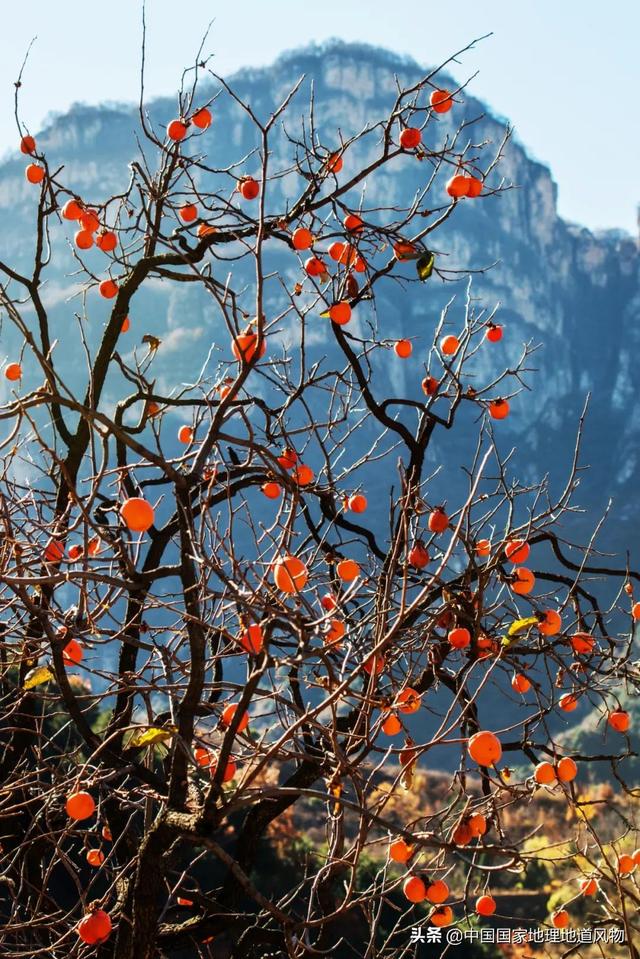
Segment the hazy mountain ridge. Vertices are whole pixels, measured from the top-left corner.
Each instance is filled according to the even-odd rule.
[[[556,211],[556,187],[547,167],[529,158],[524,148],[512,139],[500,167],[501,176],[515,187],[497,198],[488,198],[477,204],[463,204],[433,241],[447,266],[478,268],[497,266],[474,279],[474,293],[490,305],[500,300],[507,356],[516,356],[524,339],[543,341],[543,369],[529,403],[516,403],[508,430],[524,438],[533,451],[540,448],[539,425],[544,421],[545,433],[572,430],[587,391],[595,393],[590,423],[594,453],[599,451],[595,431],[607,424],[607,471],[613,492],[628,490],[638,417],[631,414],[640,377],[631,361],[638,338],[637,320],[640,308],[636,241],[615,231],[597,235],[560,219]],[[303,72],[314,81],[316,120],[326,139],[336,142],[339,129],[348,135],[384,113],[395,96],[395,76],[412,81],[425,72],[409,59],[368,47],[337,42],[283,55],[271,68],[243,70],[233,80],[234,87],[264,116]],[[79,105],[57,119],[37,137],[52,164],[65,163],[64,179],[85,198],[96,201],[126,186],[129,162],[136,156],[137,107],[90,107]],[[0,166],[0,250],[4,259],[26,266],[34,238],[24,225],[33,214],[34,189],[23,179],[24,159],[16,156]],[[214,104],[214,124],[205,144],[214,167],[254,145],[245,117],[223,96]],[[385,287],[379,289],[389,335],[411,332],[427,311],[430,317],[460,285],[433,286],[427,299],[423,292],[410,290],[400,312]],[[423,166],[407,157],[367,186],[367,206],[383,196],[390,207],[397,196],[405,197],[424,182]],[[449,129],[463,117],[484,115],[477,128],[482,138],[499,142],[505,126],[472,97],[471,90],[465,92],[465,103],[439,122]],[[69,288],[62,275],[74,269],[74,261],[57,240],[55,261],[48,273],[55,301],[56,287]],[[418,381],[418,359],[395,371],[396,383],[411,392]],[[148,113],[156,124],[175,115],[175,100],[163,99],[152,102]],[[192,321],[205,338],[211,324],[202,305],[190,302]],[[308,110],[308,83],[299,94],[289,116],[296,119]],[[284,139],[274,147],[273,167],[286,157]],[[91,317],[104,315],[103,304],[91,305]],[[172,293],[165,321],[172,328]],[[281,267],[290,274],[293,264],[284,258]],[[155,315],[152,322],[163,331],[163,318]],[[96,269],[105,269],[99,253],[95,255]],[[285,180],[283,202],[288,198]]]
[[[579,501],[591,511],[590,526],[611,495],[616,501],[614,520],[605,541],[619,548],[635,546],[639,528],[637,476],[640,371],[634,361],[640,339],[639,255],[635,239],[614,230],[596,234],[561,219],[556,212],[557,190],[548,167],[530,158],[522,144],[509,142],[499,175],[515,186],[498,197],[462,204],[433,242],[440,261],[457,269],[496,266],[474,278],[473,293],[491,307],[498,300],[506,334],[497,354],[487,351],[475,366],[480,377],[506,362],[515,362],[525,339],[544,344],[534,358],[538,373],[527,378],[534,390],[513,400],[512,415],[500,431],[505,450],[517,443],[518,476],[529,482],[550,471],[561,485],[573,449],[576,424],[587,393],[593,394],[582,460],[593,468],[583,479]],[[395,97],[395,75],[412,82],[425,72],[409,59],[368,47],[337,42],[284,55],[271,68],[242,70],[231,83],[262,117],[279,101],[303,72],[315,82],[315,118],[327,145],[339,143],[338,130],[348,136],[385,113]],[[57,118],[37,137],[52,166],[65,163],[64,181],[91,203],[126,188],[129,164],[137,155],[138,112],[136,106],[78,107]],[[131,338],[122,341],[122,353],[139,343],[142,333],[151,332],[163,340],[154,368],[160,390],[194,379],[194,363],[200,364],[213,343],[214,359],[229,360],[228,337],[218,338],[219,323],[208,302],[193,290],[153,281],[135,297]],[[390,362],[387,353],[374,366],[374,375],[386,375],[397,394],[419,398],[425,350],[440,309],[455,291],[464,301],[465,283],[443,284],[435,279],[399,298],[391,283],[379,285],[376,313],[381,337],[417,336],[414,356],[409,362]],[[80,312],[90,343],[96,343],[109,307],[93,294],[86,301],[68,298],[79,287],[71,274],[77,267],[67,245],[74,231],[67,225],[56,230],[44,301],[50,305],[54,335],[61,337]],[[24,181],[24,158],[15,156],[0,166],[0,257],[26,270],[33,247],[34,188]],[[211,166],[221,167],[255,146],[255,138],[239,108],[222,95],[214,104],[214,125],[201,145],[209,151]],[[366,205],[392,205],[424,184],[424,166],[408,156],[367,184]],[[501,142],[505,125],[472,96],[472,87],[454,113],[438,120],[438,131],[452,130],[462,117],[482,116],[474,138]],[[430,456],[435,464],[445,448],[454,469],[437,482],[453,502],[464,478],[458,468],[471,458],[465,431],[446,435]],[[270,263],[291,287],[300,276],[296,259],[284,247],[269,252]],[[177,113],[174,98],[152,101],[148,113],[155,124],[165,123]],[[63,376],[78,377],[80,357],[60,348],[56,358]],[[286,127],[292,131],[308,108],[309,82],[295,100]],[[312,334],[317,351],[332,354],[327,324],[319,321]],[[272,191],[274,208],[283,209],[294,185],[285,177]],[[284,138],[274,143],[273,169],[288,165],[289,149]],[[5,356],[20,346],[5,320],[0,351]],[[373,502],[394,480],[379,474],[371,479]],[[102,253],[90,251],[87,261],[102,276],[108,263]],[[121,386],[111,383],[106,403],[120,399]],[[294,328],[285,326],[273,346],[296,335]],[[345,162],[360,163],[366,155],[356,147]],[[460,321],[461,305],[454,305],[451,322]],[[255,172],[257,163],[250,160],[240,172]],[[491,708],[501,712],[506,704],[494,701]],[[269,303],[277,310],[278,295],[274,292]]]

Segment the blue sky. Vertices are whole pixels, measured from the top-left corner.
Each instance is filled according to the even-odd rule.
[[[243,65],[267,65],[282,51],[316,40],[338,37],[383,45],[427,64],[439,62],[477,36],[493,31],[456,69],[461,79],[479,70],[472,91],[515,125],[518,136],[534,157],[549,164],[558,184],[561,215],[592,228],[619,227],[637,233],[636,207],[639,200],[640,124],[638,120],[640,69],[637,47],[640,30],[640,4],[635,0],[529,0],[487,0],[486,4],[461,0],[452,5],[430,0],[327,0],[310,4],[297,0],[179,0],[148,0],[148,96],[173,93],[183,66],[192,62],[203,30],[211,19],[215,20],[207,49],[216,54],[215,69],[225,75]],[[49,111],[64,111],[73,101],[136,100],[140,57],[140,0],[58,0],[32,0],[25,4],[7,3],[3,9],[3,55],[0,59],[0,153],[10,150],[17,140],[13,115],[13,85],[29,41],[37,34],[22,88],[22,115],[34,131]]]

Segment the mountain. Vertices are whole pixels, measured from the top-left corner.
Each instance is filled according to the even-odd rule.
[[[592,468],[582,475],[577,501],[586,511],[566,525],[568,539],[586,538],[611,497],[615,506],[599,543],[616,551],[634,547],[640,531],[638,465],[640,430],[640,368],[635,361],[640,345],[640,259],[636,240],[616,230],[596,234],[561,219],[557,212],[557,190],[548,168],[530,158],[522,145],[512,138],[505,149],[500,171],[510,190],[477,203],[463,203],[435,239],[438,254],[450,269],[483,269],[473,280],[472,294],[490,307],[500,302],[499,321],[505,326],[504,356],[514,364],[525,341],[541,344],[526,382],[533,392],[524,391],[512,403],[512,415],[501,430],[501,448],[517,447],[518,476],[526,483],[550,472],[557,487],[562,486],[573,450],[577,423],[588,392],[591,396],[581,461]],[[414,82],[425,73],[414,61],[372,47],[335,42],[286,54],[268,68],[243,70],[229,81],[259,116],[266,116],[303,73],[306,78],[290,112],[291,133],[298,135],[297,120],[308,111],[310,83],[313,79],[316,122],[325,142],[339,142],[388,110],[394,99],[397,75],[402,83]],[[126,189],[130,164],[137,156],[138,110],[130,105],[78,106],[52,119],[37,137],[52,167],[64,164],[64,180],[89,203]],[[183,283],[175,290],[159,279],[135,297],[130,348],[147,332],[163,340],[154,369],[160,392],[193,380],[211,347],[215,363],[228,359],[228,338],[206,300]],[[52,313],[60,372],[73,384],[82,374],[83,356],[65,347],[65,334],[80,321],[92,348],[109,309],[94,296],[82,300],[66,228],[60,227],[51,237],[53,256],[48,268],[45,300]],[[442,306],[456,293],[451,315],[461,317],[467,281],[445,284],[433,278],[426,287],[410,287],[400,298],[393,283],[380,285],[376,321],[386,337],[416,336],[418,346],[427,346]],[[0,259],[27,270],[34,244],[35,192],[24,180],[24,158],[16,154],[0,165]],[[220,168],[257,145],[246,117],[230,98],[221,96],[214,104],[214,123],[207,142],[210,166]],[[468,431],[446,435],[431,453],[434,465],[444,457],[451,467],[433,482],[435,500],[460,496],[467,480],[461,468],[473,454]],[[408,156],[368,187],[367,204],[391,206],[424,185],[423,167]],[[373,362],[372,377],[389,377],[396,392],[419,399],[424,356],[418,348],[405,363]],[[469,90],[454,120],[478,118],[473,138],[500,144],[507,126],[472,95]],[[157,99],[148,106],[152,123],[165,123],[177,113],[175,100]],[[297,276],[287,253],[274,251],[269,264],[293,284]],[[11,356],[21,347],[6,320],[1,330],[1,354]],[[369,477],[373,494],[387,498],[391,478],[376,468]],[[290,148],[283,134],[274,146],[273,166],[284,165]],[[332,351],[325,325],[319,323],[313,346],[319,353]],[[282,209],[287,199],[286,178],[271,192],[272,202]],[[90,252],[87,261],[98,271],[105,269],[102,254]],[[116,402],[120,387],[111,380],[105,403]],[[294,333],[286,326],[278,335],[284,344]],[[276,311],[279,297],[273,293],[269,305]],[[438,122],[454,128],[449,115]],[[364,159],[354,148],[353,163]],[[250,157],[243,172],[253,172]]]
[[[521,144],[511,139],[500,167],[504,181],[514,186],[496,198],[462,207],[437,235],[437,246],[452,269],[494,267],[474,277],[473,294],[489,306],[500,302],[499,317],[507,332],[503,344],[509,359],[516,359],[524,340],[542,344],[535,357],[538,373],[529,377],[535,392],[522,394],[503,433],[520,448],[519,465],[527,481],[550,471],[561,483],[585,396],[592,393],[582,460],[592,468],[582,478],[581,502],[593,517],[613,497],[616,509],[607,541],[618,547],[633,546],[638,532],[637,460],[640,429],[640,370],[634,360],[640,339],[639,249],[635,240],[616,230],[596,234],[562,220],[556,212],[556,187],[548,168],[530,158]],[[284,55],[269,68],[245,70],[230,79],[237,92],[263,117],[303,73],[307,78],[290,114],[296,118],[307,110],[310,80],[314,83],[316,122],[327,138],[348,135],[385,112],[394,98],[395,76],[412,83],[424,72],[415,62],[378,49],[336,41]],[[126,187],[129,163],[137,156],[138,109],[128,105],[78,106],[53,119],[37,138],[51,165],[64,164],[64,179],[88,201],[97,201]],[[154,333],[164,340],[157,366],[161,381],[180,376],[190,380],[192,347],[206,352],[215,333],[215,321],[203,300],[182,290],[167,293],[161,282],[136,301],[136,330]],[[0,165],[0,257],[26,269],[33,247],[34,189],[23,180],[24,159],[17,154]],[[428,296],[411,288],[399,304],[393,285],[381,286],[378,310],[390,338],[426,328],[426,338],[441,306],[455,292],[464,301],[465,285],[432,282]],[[71,273],[76,269],[63,231],[53,238],[54,257],[48,271],[46,300],[62,328],[83,310]],[[216,101],[209,148],[212,167],[257,145],[245,117],[228,97]],[[381,177],[367,194],[367,204],[375,204],[377,189],[388,206],[420,186],[424,178],[422,167],[408,158],[399,162],[394,176]],[[481,116],[473,137],[498,144],[505,133],[505,123],[467,92],[463,106],[456,109],[456,121]],[[421,366],[417,350],[414,358],[392,370],[394,387],[418,396]],[[175,114],[175,100],[161,99],[149,104],[151,120],[165,122]],[[104,304],[89,303],[87,331],[90,342],[107,312]],[[77,375],[77,360],[70,352],[61,362],[70,376]],[[1,337],[6,354],[14,344],[7,324]],[[276,147],[275,164],[286,155],[284,137]]]

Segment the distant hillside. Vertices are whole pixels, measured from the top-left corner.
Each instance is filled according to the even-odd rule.
[[[616,506],[608,537],[615,546],[633,546],[638,533],[638,439],[640,435],[640,369],[634,360],[640,341],[639,255],[635,240],[617,231],[596,235],[557,217],[556,190],[550,170],[529,158],[523,146],[511,141],[501,165],[501,176],[514,187],[494,200],[462,206],[437,237],[437,245],[451,268],[496,266],[475,278],[473,293],[487,303],[501,302],[500,317],[506,328],[504,347],[514,360],[526,339],[544,344],[536,357],[535,392],[521,397],[504,433],[521,448],[519,462],[527,480],[550,470],[560,480],[573,443],[577,419],[587,392],[592,394],[583,459],[592,469],[583,478],[581,500],[591,512],[600,510],[612,496]],[[334,43],[286,54],[270,68],[245,70],[231,79],[238,92],[263,116],[303,72],[308,78],[296,100],[301,117],[307,109],[310,80],[315,84],[315,119],[327,140],[350,134],[383,113],[393,99],[396,75],[409,82],[422,73],[415,62],[372,47]],[[97,200],[126,186],[129,164],[137,154],[138,110],[127,106],[89,107],[80,105],[56,119],[38,136],[52,163],[65,164],[65,178],[86,200]],[[166,340],[156,368],[188,379],[191,365],[187,344],[206,350],[216,335],[216,321],[204,302],[180,290],[167,295],[159,282],[156,291],[137,300],[136,329],[158,334]],[[24,181],[22,159],[17,155],[0,166],[0,256],[27,266],[32,248],[33,189]],[[389,337],[424,332],[425,345],[442,304],[454,293],[463,298],[465,285],[433,282],[428,291],[410,290],[399,306],[392,283],[382,286],[377,316]],[[245,117],[227,97],[216,101],[214,125],[208,143],[210,166],[220,166],[256,145]],[[63,326],[81,303],[67,299],[73,292],[73,259],[61,237],[53,237],[55,256],[48,272],[48,300]],[[408,158],[397,163],[397,174],[378,177],[367,193],[367,205],[382,199],[387,206],[424,183],[423,167]],[[456,118],[483,116],[473,135],[500,143],[505,124],[487,112],[482,103],[467,94]],[[419,395],[422,359],[417,349],[412,360],[393,368],[394,385],[409,395]],[[149,105],[150,119],[165,122],[175,113],[175,103],[165,98]],[[287,179],[272,188],[272,200],[286,202]],[[89,327],[102,321],[105,307],[92,303]],[[291,262],[274,253],[274,264],[291,273]],[[277,165],[288,149],[283,138],[272,161]],[[2,344],[6,352],[12,334],[5,327]],[[68,372],[73,373],[74,357],[67,357]],[[438,122],[453,124],[449,115]]]
[[[596,235],[564,221],[557,215],[555,186],[550,170],[529,158],[523,146],[511,140],[498,173],[512,188],[495,198],[463,205],[436,238],[438,256],[452,269],[489,269],[475,276],[471,294],[490,306],[500,301],[499,321],[505,325],[504,354],[514,363],[526,340],[542,343],[528,380],[534,392],[524,392],[512,404],[513,414],[501,430],[502,449],[518,446],[517,473],[526,482],[550,472],[559,487],[573,451],[577,421],[588,392],[592,394],[582,458],[592,469],[583,474],[577,500],[587,513],[576,515],[566,531],[568,540],[585,539],[611,497],[615,504],[601,542],[614,550],[633,549],[639,566],[640,496],[638,461],[640,446],[640,308],[639,257],[636,241],[616,230]],[[336,42],[287,54],[267,69],[247,69],[230,79],[238,93],[263,117],[303,73],[307,75],[290,117],[307,113],[311,80],[314,84],[315,119],[326,141],[338,143],[340,130],[345,137],[384,113],[394,99],[395,75],[410,83],[424,72],[412,61],[375,48]],[[138,112],[133,106],[77,106],[51,122],[37,137],[52,165],[65,164],[65,180],[89,203],[126,188],[129,164],[137,155]],[[191,380],[210,348],[222,365],[228,357],[228,339],[208,301],[182,284],[169,289],[160,279],[135,297],[129,346],[139,345],[143,333],[153,333],[163,341],[153,368],[160,392]],[[394,283],[380,284],[375,321],[385,337],[416,336],[414,358],[400,364],[374,360],[372,376],[390,378],[398,394],[419,398],[426,349],[442,306],[456,293],[452,316],[461,316],[467,282],[445,284],[435,279],[398,297]],[[85,305],[77,295],[69,229],[59,229],[51,238],[53,251],[45,298],[53,318],[59,371],[72,383],[79,380],[84,359],[65,347],[65,333],[81,318],[90,347],[95,343],[108,307],[91,297]],[[27,270],[33,250],[34,191],[24,180],[24,160],[17,154],[0,165],[0,257]],[[214,103],[214,124],[208,136],[209,165],[220,169],[257,145],[245,116],[227,96]],[[469,430],[451,433],[429,453],[434,463],[445,462],[447,467],[433,482],[433,501],[461,497],[466,481],[462,468],[472,457]],[[393,207],[397,200],[424,185],[425,170],[409,156],[368,188],[366,204]],[[472,136],[500,144],[506,126],[469,93],[454,119],[448,115],[439,120],[446,130],[463,118],[482,117]],[[298,275],[286,252],[273,251],[269,264],[293,287]],[[370,496],[386,498],[394,478],[375,468],[368,476]],[[163,124],[175,114],[175,100],[161,99],[149,104],[150,121]],[[509,690],[503,701],[488,703],[488,718],[506,721],[517,702]],[[311,345],[318,357],[333,350],[325,324],[319,323]],[[275,209],[286,207],[288,182],[285,177],[270,188],[270,202]],[[7,323],[2,326],[0,353],[8,355],[20,347]],[[274,148],[273,167],[284,167],[290,148],[284,136]],[[87,261],[98,271],[104,268],[101,254],[90,252]],[[274,340],[286,345],[294,332],[284,327]],[[107,389],[107,405],[119,398],[117,383]],[[278,295],[274,292],[267,308],[278,310]],[[362,433],[363,451],[369,445],[366,429]],[[243,172],[253,172],[250,157]],[[364,159],[355,149],[353,163]],[[215,175],[202,173],[203,183]]]

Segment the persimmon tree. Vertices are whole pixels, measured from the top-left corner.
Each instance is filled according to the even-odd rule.
[[[201,62],[182,85],[175,118],[161,128],[140,108],[141,147],[125,190],[110,197],[80,196],[21,123],[21,146],[33,191],[32,264],[0,263],[2,318],[19,332],[23,346],[4,366],[10,390],[2,407],[2,792],[0,798],[3,954],[139,957],[182,955],[409,955],[409,930],[422,920],[438,926],[483,921],[497,909],[492,890],[498,874],[518,875],[541,855],[511,824],[515,813],[549,790],[565,804],[575,844],[565,856],[574,870],[575,898],[594,895],[590,923],[623,928],[630,956],[638,934],[635,835],[624,808],[633,791],[618,769],[630,751],[626,698],[639,688],[629,623],[635,573],[599,562],[594,539],[581,549],[566,539],[577,489],[579,442],[565,487],[554,496],[548,478],[521,484],[499,433],[526,400],[533,344],[524,344],[517,363],[505,362],[499,317],[472,298],[469,275],[436,250],[435,234],[462,204],[493,204],[507,185],[500,175],[504,143],[475,143],[472,119],[455,120],[465,96],[431,72],[410,87],[397,86],[389,112],[355,132],[317,127],[314,102],[301,106],[302,79],[265,118]],[[140,329],[135,302],[147,285],[159,283],[204,296],[215,319],[213,351],[194,359],[194,381],[159,390],[154,372],[163,344]],[[456,281],[448,306],[416,337],[389,339],[376,296]],[[267,884],[255,864],[280,823],[295,833],[307,815],[324,831],[325,843],[300,855],[286,889]],[[62,235],[73,245],[84,316],[53,331],[43,290]],[[216,128],[216,100],[232,98],[255,134],[255,149],[222,169],[209,165],[208,143],[226,132]],[[580,777],[596,767],[617,779],[620,807],[606,835],[582,811]],[[399,820],[396,803],[440,757],[455,757],[447,799],[437,808],[416,802],[411,819]],[[567,750],[556,719],[587,700],[608,731],[598,754]],[[367,187],[405,162],[421,163],[424,187],[400,207],[368,204]],[[455,430],[465,438],[466,493],[454,502],[433,493],[450,464],[442,450]],[[383,370],[420,349],[422,397],[397,395]],[[483,708],[494,699],[522,704],[518,721],[486,723]],[[95,344],[86,333],[85,318],[105,300],[109,314]],[[76,381],[65,383],[57,368],[62,349],[77,357]],[[572,899],[547,918],[558,929],[572,923]],[[387,494],[368,499],[368,479]]]

